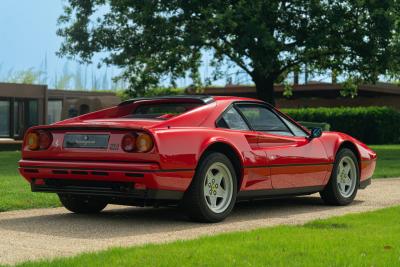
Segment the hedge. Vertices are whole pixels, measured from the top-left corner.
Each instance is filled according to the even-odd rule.
[[[395,144],[400,143],[400,112],[388,107],[337,107],[335,108],[312,108],[290,109],[283,109],[282,111],[297,121],[301,121],[327,123],[331,126],[331,131],[337,131],[346,133],[368,144]]]
[[[303,126],[310,130],[317,127],[322,128],[323,131],[330,131],[330,125],[328,123],[324,122],[312,122],[298,121],[298,123],[299,123]]]

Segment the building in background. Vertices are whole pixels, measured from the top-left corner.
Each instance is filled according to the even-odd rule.
[[[28,128],[35,125],[44,124],[50,124],[65,119],[73,117],[115,105],[120,103],[120,99],[113,93],[83,91],[61,90],[56,90],[48,89],[46,85],[32,85],[22,84],[0,83],[0,138],[8,138],[17,140],[21,139]]]

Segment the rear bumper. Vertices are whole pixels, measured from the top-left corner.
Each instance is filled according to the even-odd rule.
[[[32,179],[31,186],[32,192],[43,192],[63,194],[67,194],[91,196],[96,196],[106,198],[111,203],[119,203],[124,204],[136,202],[142,202],[144,206],[146,202],[157,201],[163,200],[164,201],[169,201],[180,200],[183,196],[184,192],[178,191],[166,190],[138,189],[134,188],[134,183],[130,182],[109,182],[99,181],[77,180],[55,179]],[[40,180],[40,184],[36,182]]]
[[[171,170],[166,170],[160,169],[157,163],[131,163],[97,162],[46,161],[30,160],[21,160],[19,163],[19,170],[22,176],[31,183],[33,191],[39,192],[72,193],[114,196],[126,196],[126,192],[120,191],[98,190],[99,188],[94,188],[83,186],[86,184],[95,183],[112,184],[114,187],[120,184],[131,193],[130,197],[144,197],[163,198],[169,191],[183,193],[189,186],[194,174],[194,170],[183,169]],[[75,181],[72,188],[64,185],[61,181]],[[39,179],[41,179],[39,184],[34,183]]]

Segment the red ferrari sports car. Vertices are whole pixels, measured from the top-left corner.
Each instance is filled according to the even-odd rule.
[[[346,205],[352,202],[358,190],[369,185],[375,168],[376,154],[363,143],[345,134],[336,132],[322,132],[319,127],[309,131],[289,117],[264,102],[249,98],[213,96],[190,96],[186,95],[135,99],[126,101],[114,107],[87,114],[50,125],[33,127],[27,131],[23,144],[22,159],[19,163],[21,173],[31,185],[32,191],[57,193],[63,205],[72,212],[81,213],[100,212],[108,203],[135,206],[180,204],[191,218],[198,221],[215,222],[223,220],[232,210],[237,200],[318,193],[327,204]]]

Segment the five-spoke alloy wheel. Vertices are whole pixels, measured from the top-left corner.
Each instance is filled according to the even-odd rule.
[[[204,195],[208,208],[212,211],[216,213],[220,213],[225,211],[229,206],[232,198],[233,190],[233,181],[232,176],[227,166],[220,162],[216,162],[210,166],[206,174],[206,179],[204,179]]]
[[[357,182],[358,177],[357,176],[357,172],[355,163],[352,158],[348,156],[344,156],[340,161],[338,166],[337,173],[337,184],[339,192],[341,196],[346,198],[350,197],[353,193],[355,189]]]
[[[183,205],[189,217],[195,220],[205,222],[216,222],[221,221],[227,217],[232,210],[236,201],[237,189],[237,180],[235,171],[231,162],[225,155],[217,152],[213,152],[204,156],[197,169],[195,176],[189,189],[185,194],[183,201]]]
[[[322,198],[327,204],[336,205],[347,205],[351,203],[354,199],[357,193],[360,177],[360,173],[357,159],[354,153],[350,149],[344,148],[337,153],[334,165],[330,179],[328,184],[324,190],[320,194]]]

